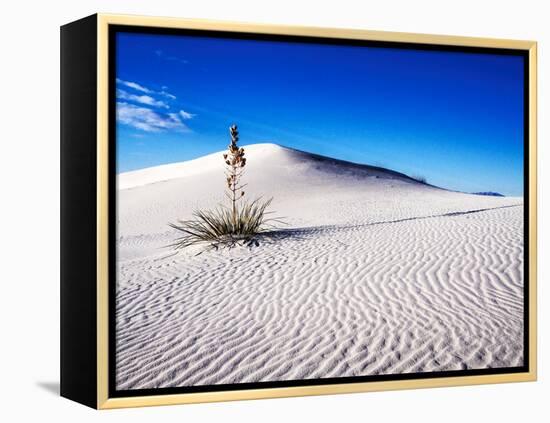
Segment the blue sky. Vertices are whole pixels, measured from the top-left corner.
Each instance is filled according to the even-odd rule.
[[[432,184],[465,192],[494,191],[509,195],[523,195],[523,59],[517,56],[293,43],[269,41],[237,40],[190,36],[119,33],[117,37],[117,170],[121,172],[162,164],[187,160],[224,149],[228,142],[228,126],[235,122],[239,127],[242,144],[270,142],[350,161],[381,166],[412,175],[422,175]]]

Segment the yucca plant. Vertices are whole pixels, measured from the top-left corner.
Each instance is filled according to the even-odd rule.
[[[267,217],[271,212],[266,211],[273,199],[263,200],[259,198],[247,203],[243,198],[245,194],[244,188],[247,184],[242,184],[241,180],[246,164],[245,152],[244,148],[238,146],[239,136],[237,126],[233,124],[229,129],[231,139],[227,152],[222,155],[226,166],[225,176],[226,180],[226,187],[225,194],[229,201],[229,205],[220,205],[212,210],[198,210],[193,213],[194,220],[183,220],[176,223],[169,223],[170,227],[184,234],[175,240],[170,246],[176,250],[180,250],[194,245],[207,244],[214,248],[226,246],[231,248],[239,244],[249,245],[258,235],[275,230],[275,223],[284,223],[280,219]]]
[[[183,233],[171,246],[178,250],[197,244],[209,244],[215,248],[225,246],[232,247],[240,243],[247,245],[257,236],[274,228],[270,221],[274,222],[278,219],[268,219],[266,210],[271,203],[271,199],[264,201],[257,199],[251,202],[235,208],[235,213],[230,207],[220,206],[213,210],[198,210],[193,213],[194,220],[181,221],[177,224],[170,224],[171,227]]]

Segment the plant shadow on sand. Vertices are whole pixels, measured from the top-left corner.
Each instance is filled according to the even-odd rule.
[[[335,234],[358,230],[365,228],[382,225],[403,223],[402,222],[423,220],[446,217],[454,217],[479,213],[494,210],[515,207],[522,207],[522,204],[477,209],[411,217],[365,223],[342,225],[324,225],[290,228],[275,228],[270,230],[266,230],[253,235],[248,239],[235,242],[228,246],[224,244],[209,244],[205,243],[201,249],[194,255],[199,255],[207,251],[215,251],[226,248],[231,249],[239,247],[250,249],[268,245],[274,245],[284,241],[306,241],[310,238],[325,234]],[[346,246],[343,242],[336,240],[340,244]],[[168,256],[170,257],[178,253],[177,252]]]
[[[262,244],[272,244],[282,240],[306,240],[308,237],[325,233],[334,233],[350,231],[373,226],[401,223],[409,221],[430,219],[444,217],[454,217],[473,214],[493,210],[515,207],[523,207],[522,203],[515,205],[510,205],[488,208],[476,209],[421,216],[416,216],[405,218],[372,222],[362,224],[342,225],[326,225],[272,230],[261,233],[257,235],[246,244],[249,246],[259,246]]]

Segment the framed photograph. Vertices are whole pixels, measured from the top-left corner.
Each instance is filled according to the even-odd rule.
[[[165,18],[94,15],[61,27],[61,193],[61,395],[95,408],[108,408],[536,380],[536,42],[336,29],[258,25]]]

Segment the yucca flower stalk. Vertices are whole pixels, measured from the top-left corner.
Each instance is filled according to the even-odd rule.
[[[239,182],[244,172],[244,168],[246,164],[245,152],[244,148],[238,148],[239,133],[236,125],[232,125],[229,129],[231,140],[228,146],[228,152],[223,154],[226,166],[226,170],[225,174],[228,192],[226,194],[230,201],[233,221],[235,222],[237,215],[237,202],[244,197],[245,193],[243,189],[246,185]]]

